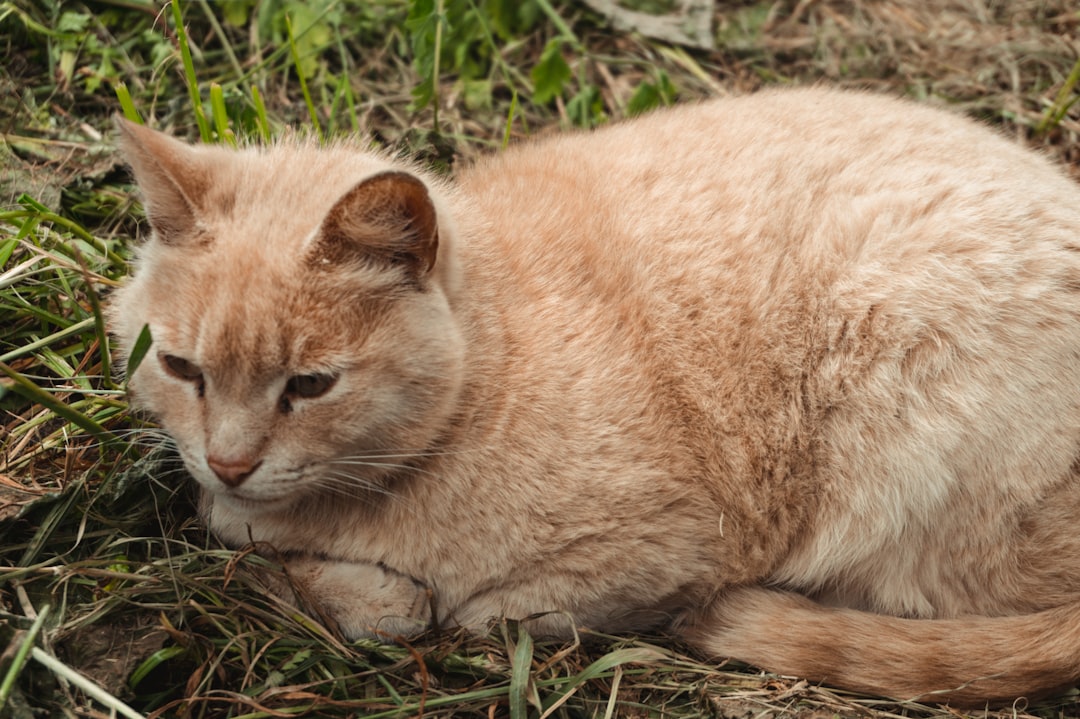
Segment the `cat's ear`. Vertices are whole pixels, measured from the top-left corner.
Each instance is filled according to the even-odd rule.
[[[207,186],[207,168],[199,161],[195,150],[190,146],[165,134],[116,116],[114,120],[119,133],[119,145],[125,159],[131,167],[136,181],[142,193],[148,219],[158,239],[166,243],[176,243],[193,234],[197,220],[200,201]]]
[[[410,174],[398,171],[387,171],[373,176],[357,184],[336,202],[324,219],[310,257],[313,264],[338,264],[356,259],[401,266],[412,280],[419,281],[434,267],[438,248],[438,225],[436,211],[426,186],[421,180]]]

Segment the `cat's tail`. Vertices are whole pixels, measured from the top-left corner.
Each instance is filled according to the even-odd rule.
[[[756,587],[738,589],[722,597],[702,621],[683,630],[689,640],[712,655],[735,658],[777,673],[802,677],[862,693],[967,707],[1010,702],[1019,697],[1032,697],[1069,686],[1080,680],[1080,605],[1068,605],[1028,615],[947,619],[904,619],[855,610],[826,607],[798,595]]]

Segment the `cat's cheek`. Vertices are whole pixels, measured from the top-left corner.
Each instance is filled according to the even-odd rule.
[[[125,398],[130,408],[136,411],[145,411],[138,386],[133,377],[127,380],[127,384],[125,388]]]
[[[161,417],[159,412],[155,411],[156,402],[154,401],[155,387],[159,386],[160,380],[149,375],[149,370],[145,367],[139,366],[132,375],[126,378],[126,398],[130,407],[136,411],[149,414],[160,421]]]
[[[213,495],[218,496],[224,488],[218,480],[214,477],[205,466],[205,462],[200,460],[199,453],[194,453],[181,449],[180,454],[186,470],[191,477],[201,489]]]
[[[129,381],[127,390],[129,402],[132,408],[153,418],[171,438],[187,471],[203,489],[214,491],[217,481],[209,471],[202,458],[206,454],[201,439],[202,428],[198,418],[198,411],[191,400],[183,395],[183,390],[170,389],[168,383],[160,378],[145,376],[144,371],[138,371]]]
[[[357,446],[381,445],[382,434],[397,421],[396,415],[390,414],[384,395],[389,391],[355,386],[343,386],[335,397],[311,402],[296,406],[291,413],[278,419],[275,435],[282,455],[294,457],[298,465],[329,458],[333,458],[352,451]]]

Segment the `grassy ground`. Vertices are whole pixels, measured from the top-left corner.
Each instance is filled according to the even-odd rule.
[[[852,696],[735,666],[707,665],[670,640],[585,636],[568,646],[535,642],[511,623],[494,626],[490,637],[428,636],[408,647],[347,643],[261,592],[251,570],[262,560],[222,550],[194,519],[190,486],[154,428],[127,413],[117,368],[111,367],[99,305],[123,276],[141,215],[112,148],[109,115],[121,109],[178,134],[222,143],[278,135],[290,126],[328,137],[365,128],[377,142],[419,155],[444,170],[516,139],[573,126],[592,126],[670,102],[782,84],[818,82],[867,87],[960,108],[1061,159],[1080,180],[1080,11],[1073,0],[816,0],[721,3],[715,15],[716,50],[686,49],[612,28],[580,3],[540,0],[382,0],[197,2],[16,0],[0,3],[0,537],[0,713],[16,717],[137,715],[211,717],[366,716],[720,716],[958,716],[952,711]],[[1068,696],[1038,705],[1011,708],[1000,716],[1080,716],[1075,698]]]

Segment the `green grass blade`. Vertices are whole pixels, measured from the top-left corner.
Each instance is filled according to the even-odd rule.
[[[187,649],[181,646],[170,646],[159,650],[153,653],[150,657],[145,660],[133,671],[128,680],[128,687],[134,689],[156,668],[172,659],[185,653]]]
[[[122,81],[116,83],[114,87],[116,95],[121,107],[124,117],[130,121],[141,125],[145,123],[136,109],[126,84]]]
[[[321,143],[323,139],[322,128],[318,118],[318,114],[310,93],[295,40],[291,19],[286,16],[286,25],[290,52],[305,102],[318,139]]]
[[[271,131],[266,108],[260,92],[257,86],[252,85],[251,90],[252,100],[255,110],[256,116],[256,120],[261,139],[265,142],[271,141]]]
[[[1080,82],[1080,59],[1078,59],[1072,68],[1069,74],[1056,96],[1053,104],[1046,111],[1036,130],[1038,134],[1042,134],[1059,125],[1066,115],[1071,106],[1080,101],[1080,93],[1073,94]]]
[[[227,34],[219,22],[216,16],[212,10],[207,0],[197,0],[200,7],[207,20],[220,40],[222,48],[237,78],[241,80],[244,76],[244,71],[239,61]]]
[[[546,708],[540,719],[545,719],[550,716],[561,706],[583,685],[590,680],[604,675],[618,666],[629,663],[640,663],[654,661],[665,658],[663,654],[655,650],[643,647],[620,649],[610,652],[596,660],[582,671],[569,679],[568,683],[562,687],[562,694]]]
[[[563,39],[573,44],[578,51],[583,49],[582,43],[566,22],[554,7],[548,0],[534,0],[558,31]]]
[[[229,120],[224,98],[222,87],[217,83],[212,83],[210,87],[210,100],[212,117],[215,125],[219,142],[224,142],[234,147],[236,146],[236,139],[234,134],[229,127]]]
[[[91,307],[91,315],[94,322],[95,333],[98,342],[102,379],[108,389],[116,389],[116,385],[112,382],[110,361],[109,338],[105,326],[105,320],[99,296],[94,286],[90,271],[77,248],[71,247],[82,272],[84,281],[84,290]]]
[[[125,370],[125,378],[130,378],[144,359],[152,344],[152,338],[149,326],[144,325],[131,350]]]
[[[502,149],[505,150],[509,145],[513,123],[518,107],[518,95],[515,89],[512,96],[502,140]]]
[[[350,63],[348,57],[342,38],[338,34],[337,41],[337,45],[339,52],[339,57],[344,69],[342,74],[344,97],[348,111],[348,116],[353,134],[361,132],[361,125],[356,106],[356,101],[349,78]]]
[[[15,681],[20,673],[30,654],[37,636],[42,628],[50,610],[50,605],[46,604],[42,607],[32,625],[25,635],[0,686],[0,709],[7,707],[7,701],[14,686]]]
[[[203,109],[196,75],[190,47],[183,20],[181,8],[181,0],[172,0],[171,5],[177,39],[179,45],[186,84],[200,134],[201,139],[207,143],[212,142],[212,135],[209,123]]]
[[[79,335],[93,327],[95,321],[94,317],[88,317],[52,334],[16,348],[0,356],[0,363],[6,363],[18,358],[29,355],[41,349],[70,337]],[[53,318],[52,322],[58,322]]]
[[[17,201],[20,205],[29,210],[32,210],[41,213],[48,213],[50,209],[31,196],[23,192],[19,197]]]
[[[528,701],[532,676],[531,672],[533,655],[533,640],[525,628],[519,624],[517,643],[512,658],[512,669],[509,692],[509,707],[511,719],[528,719]]]
[[[66,228],[95,248],[100,250],[116,268],[126,272],[128,267],[127,262],[116,253],[108,248],[106,244],[93,236],[76,222],[68,219],[44,209],[36,209],[18,210],[0,213],[0,223],[5,221],[18,227],[16,220],[28,217],[33,217],[40,221],[44,220]],[[41,205],[25,194],[19,197],[19,203],[29,202],[36,206]]]
[[[13,381],[9,388],[21,396],[46,408],[58,416],[70,422],[102,440],[114,440],[116,436],[89,417],[58,400],[51,394],[41,388],[5,363],[0,362],[0,372]]]
[[[436,14],[438,18],[435,28],[433,68],[431,81],[433,96],[432,102],[433,114],[433,129],[435,133],[441,134],[439,119],[440,99],[440,70],[441,54],[444,28],[446,24],[445,16],[444,0],[436,0]]]
[[[12,238],[0,244],[0,268],[6,265],[18,243],[17,238]]]

